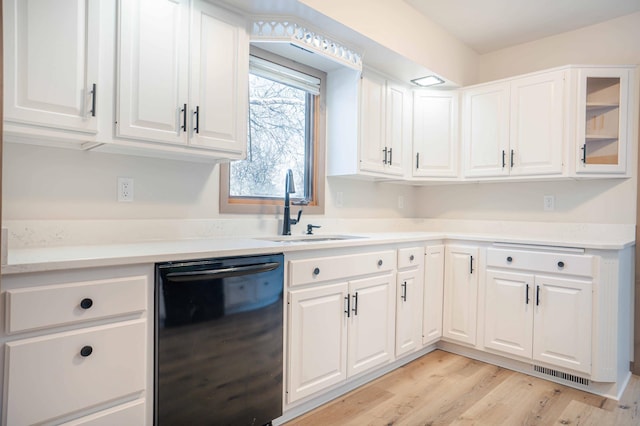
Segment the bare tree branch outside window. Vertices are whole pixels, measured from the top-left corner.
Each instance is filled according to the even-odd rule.
[[[249,197],[280,198],[284,197],[284,182],[287,169],[292,169],[297,192],[293,198],[307,198],[305,180],[307,159],[306,122],[312,98],[306,91],[250,73],[249,88],[249,142],[246,160],[230,163],[230,197]]]

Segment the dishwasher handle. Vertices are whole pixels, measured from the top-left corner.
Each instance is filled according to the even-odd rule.
[[[177,282],[196,281],[200,280],[217,279],[255,274],[267,272],[277,269],[281,264],[278,262],[268,262],[270,263],[265,263],[214,269],[194,271],[178,272],[172,272],[165,275],[166,279],[170,281]]]

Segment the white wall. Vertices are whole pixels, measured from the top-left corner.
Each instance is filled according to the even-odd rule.
[[[219,170],[215,165],[53,148],[5,143],[3,163],[3,220],[156,219],[198,219],[227,218],[232,216],[218,214]],[[328,178],[326,189],[326,201],[325,218],[347,218],[352,217],[375,218],[414,217],[414,187],[387,185],[341,178]],[[118,203],[116,196],[117,176],[134,178],[134,203]],[[337,193],[342,192],[342,205],[337,207],[334,201]],[[404,201],[404,209],[397,208],[397,198],[401,195]]]
[[[556,182],[473,184],[421,188],[419,192],[418,216],[428,218],[473,219],[632,224],[636,222],[637,136],[632,139],[633,155],[629,162],[634,176],[629,179],[589,180]],[[640,64],[640,13],[635,13],[592,26],[489,53],[481,56],[479,62],[479,76],[481,81],[488,81],[567,64]],[[556,210],[552,212],[543,212],[543,195],[555,195]],[[638,100],[636,83],[635,107],[636,115],[631,119],[638,120]]]
[[[569,64],[640,64],[640,12],[638,12],[573,31],[504,49],[493,52],[480,56],[478,64],[478,81],[483,82],[557,66]]]
[[[380,44],[460,85],[468,85],[475,82],[478,56],[476,52],[446,32],[443,28],[420,13],[403,0],[300,0],[300,2],[349,27]]]

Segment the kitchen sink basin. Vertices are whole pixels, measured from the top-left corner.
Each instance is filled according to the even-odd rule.
[[[307,243],[324,242],[331,241],[348,240],[366,238],[362,236],[346,235],[298,235],[296,236],[283,236],[260,238],[260,239],[274,242],[289,243]]]

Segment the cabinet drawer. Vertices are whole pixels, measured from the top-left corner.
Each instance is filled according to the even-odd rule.
[[[147,280],[145,276],[138,276],[115,279],[6,290],[6,303],[7,333],[15,333],[21,331],[58,326],[82,321],[91,320],[147,310]]]
[[[509,269],[527,270],[537,272],[542,272],[591,277],[594,272],[594,256],[563,253],[559,252],[544,252],[488,248],[487,251],[487,266],[499,267]]]
[[[317,282],[339,279],[347,279],[351,277],[387,271],[395,269],[396,265],[396,250],[385,251],[341,256],[322,257],[311,259],[289,261],[289,269],[290,285],[299,285]]]
[[[398,250],[398,269],[410,267],[416,267],[422,264],[424,260],[425,251],[424,247],[413,247],[409,248],[403,248]]]
[[[145,390],[147,333],[146,320],[142,319],[10,342],[6,344],[5,407],[6,423],[10,425],[38,423],[102,403]],[[93,349],[89,355],[87,347]]]

